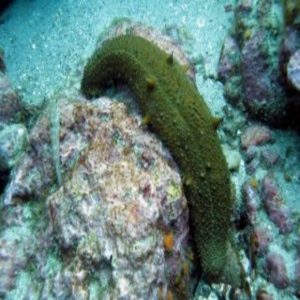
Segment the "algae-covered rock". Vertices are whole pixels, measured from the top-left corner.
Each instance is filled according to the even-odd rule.
[[[14,299],[22,292],[25,296],[31,294],[44,299],[92,299],[114,299],[122,297],[136,299],[155,299],[173,294],[174,299],[187,299],[189,294],[190,259],[191,251],[188,242],[188,210],[176,165],[170,155],[154,135],[146,132],[140,116],[129,116],[125,105],[107,98],[101,98],[92,103],[81,100],[70,104],[62,99],[58,107],[60,113],[59,146],[59,156],[63,181],[59,189],[53,188],[56,181],[51,150],[50,131],[48,113],[43,114],[31,132],[29,147],[25,156],[14,169],[12,179],[4,195],[6,228],[6,233],[15,225],[8,220],[14,219],[9,214],[15,210],[23,212],[27,219],[14,216],[25,229],[33,213],[26,203],[33,207],[42,206],[42,212],[36,213],[37,224],[46,224],[46,228],[38,229],[31,225],[34,251],[25,251],[22,261],[26,262],[19,267],[11,266],[18,270],[18,275],[2,274],[10,280],[1,293]],[[28,247],[28,242],[22,242],[20,248]],[[8,204],[18,204],[17,206],[9,207]],[[13,263],[8,256],[8,263]]]
[[[185,185],[185,192],[187,196],[191,213],[191,224],[198,254],[200,258],[205,275],[210,280],[230,283],[235,286],[241,286],[242,271],[237,267],[239,263],[235,251],[230,251],[230,222],[232,207],[232,199],[230,193],[230,182],[229,173],[215,129],[216,120],[211,116],[207,106],[193,84],[186,75],[183,69],[172,55],[166,53],[154,44],[143,38],[129,34],[114,38],[103,43],[102,47],[94,53],[85,68],[81,86],[82,92],[89,97],[98,95],[112,82],[125,82],[135,95],[145,121],[161,139],[171,152],[180,169]]]
[[[297,27],[295,28],[300,28],[300,1],[298,0],[292,0],[294,1],[288,0],[283,0],[282,3],[283,1],[285,15],[285,19],[286,25],[293,26]]]
[[[239,105],[242,91],[242,81],[240,73],[240,65],[241,55],[239,46],[236,40],[233,36],[229,36],[225,38],[222,48],[218,68],[218,76],[220,80],[224,85],[224,93],[229,101],[235,105]]]
[[[0,47],[0,193],[2,193],[8,180],[10,174],[10,170],[21,156],[23,150],[25,150],[27,142],[27,129],[22,123],[24,120],[25,110],[17,93],[13,88],[6,74],[4,74],[5,68],[4,59],[4,52]]]
[[[300,50],[297,50],[290,58],[290,59],[287,66],[287,74],[289,81],[294,88],[299,91],[300,91]]]
[[[14,166],[25,150],[28,142],[28,138],[27,131],[26,127],[20,124],[13,124],[6,127],[0,131],[0,172],[10,170]]]
[[[224,83],[224,89],[225,95],[234,105],[247,111],[250,117],[273,125],[281,126],[289,124],[294,125],[298,110],[291,108],[291,96],[287,89],[287,83],[283,75],[286,71],[285,63],[286,64],[291,51],[298,39],[297,35],[292,29],[286,30],[283,1],[246,1],[240,0],[236,2],[234,24],[229,34],[230,38],[237,42],[238,47],[228,47],[228,38],[225,40],[222,55],[220,59],[219,76],[220,80]],[[224,78],[224,62],[231,62],[231,70]],[[284,38],[289,33],[289,39]],[[239,61],[238,54],[241,53]],[[285,1],[291,3],[295,1]],[[236,61],[235,65],[231,61]]]
[[[223,81],[227,80],[231,77],[237,74],[238,74],[240,66],[240,57],[241,55],[239,47],[237,42],[235,38],[231,36],[229,36],[225,38],[222,48],[220,60],[219,64],[218,69],[219,78]]]
[[[12,86],[7,76],[0,72],[0,124],[6,124],[19,123],[23,121],[24,112],[24,108],[22,104],[19,96]]]
[[[273,58],[272,48],[267,45],[268,34],[264,31],[258,31],[246,42],[242,51],[241,66],[242,77],[244,96],[244,104],[250,114],[255,117],[262,120],[273,123],[280,122],[285,118],[286,100],[284,97],[283,90],[279,80],[279,53],[278,56]],[[270,62],[275,58],[277,61],[277,65],[273,66]],[[277,50],[279,52],[279,46]],[[270,53],[266,53],[267,50]],[[267,59],[266,56],[270,56]]]
[[[55,171],[52,154],[50,134],[50,122],[46,113],[37,121],[35,126],[31,131],[28,141],[28,145],[26,153],[25,153],[12,170],[11,179],[6,188],[4,198],[4,203],[7,205],[15,204],[23,200],[33,198],[39,198],[49,190],[55,179]]]
[[[89,119],[89,123],[83,124],[86,132],[93,132],[94,136],[86,153],[72,173],[72,178],[64,183],[62,188],[48,198],[48,203],[52,216],[52,223],[62,248],[74,249],[82,262],[83,269],[90,265],[94,266],[102,265],[107,267],[108,281],[104,295],[114,298],[123,297],[131,297],[141,299],[149,299],[157,297],[160,289],[173,289],[171,279],[180,276],[181,267],[184,262],[180,257],[184,254],[182,246],[178,244],[180,239],[184,241],[187,237],[183,230],[187,229],[186,204],[183,193],[180,189],[180,179],[177,173],[167,166],[162,153],[154,137],[145,135],[140,131],[138,122],[126,116],[126,110],[124,105],[107,102],[103,98],[102,110],[98,109],[93,105],[81,105],[75,106],[73,112],[77,110],[81,117],[93,114]],[[174,239],[173,246],[169,249],[170,253],[165,252],[163,241],[164,232],[159,229],[160,218],[164,224],[165,230],[171,231]],[[165,273],[168,268],[168,260],[172,265],[173,274]],[[107,117],[108,121],[101,121],[102,117]],[[173,265],[175,257],[179,260]],[[159,152],[150,151],[151,147]],[[173,222],[172,228],[168,226]]]

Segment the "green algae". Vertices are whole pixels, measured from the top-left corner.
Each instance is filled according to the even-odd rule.
[[[103,44],[102,48],[96,51],[86,65],[81,85],[82,92],[89,98],[99,95],[111,84],[120,81],[126,83],[136,97],[140,109],[150,128],[155,132],[170,151],[173,157],[179,166],[190,211],[190,219],[197,252],[201,260],[202,269],[208,280],[218,282],[226,282],[236,286],[241,285],[241,271],[236,252],[231,245],[231,218],[233,202],[230,193],[230,177],[227,165],[214,126],[215,122],[207,106],[194,85],[187,77],[182,66],[166,53],[150,42],[140,37],[129,35],[124,35],[107,41]]]
[[[285,22],[287,26],[292,25],[298,28],[300,27],[300,0],[290,1],[292,0],[282,0],[285,13]]]

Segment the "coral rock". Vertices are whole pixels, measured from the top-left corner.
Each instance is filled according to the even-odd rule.
[[[222,50],[218,68],[218,74],[219,78],[223,81],[227,80],[230,77],[237,73],[239,67],[240,51],[238,45],[236,41],[233,37],[230,36],[225,38]]]
[[[291,56],[287,66],[287,73],[288,79],[289,81],[296,90],[300,91],[300,50],[298,50]]]
[[[256,300],[272,300],[274,299],[273,296],[266,291],[262,289],[259,289],[256,294]]]
[[[263,256],[268,250],[268,248],[272,240],[272,237],[269,231],[265,228],[261,228],[255,227],[252,232],[250,238],[251,253],[256,256]]]
[[[256,220],[257,211],[259,204],[260,201],[258,193],[256,188],[251,185],[251,183],[246,183],[243,188],[243,192],[245,203],[246,213],[249,221],[253,226]]]
[[[253,159],[257,157],[258,153],[258,148],[255,146],[249,146],[246,151],[245,154],[246,163],[250,163]]]
[[[251,146],[263,144],[267,143],[271,141],[272,141],[272,136],[271,132],[268,127],[264,126],[255,125],[247,128],[244,132],[241,137],[241,144],[242,148],[246,148],[247,149]]]
[[[55,172],[52,155],[51,142],[49,128],[50,127],[49,120],[46,114],[44,114],[37,123],[31,132],[29,139],[29,143],[27,151],[22,158],[22,160],[18,162],[12,172],[11,179],[5,190],[4,199],[4,205],[12,205],[25,200],[31,197],[35,197],[40,198],[51,186],[55,179]]]
[[[27,130],[23,125],[19,124],[12,124],[14,125],[9,125],[4,128],[0,133],[0,172],[8,170],[12,168],[20,157],[22,153],[25,149],[28,143]]]
[[[105,108],[101,110],[91,104],[80,106],[80,115],[88,117],[88,122],[75,125],[84,127],[85,135],[93,133],[93,137],[88,151],[72,173],[72,178],[66,181],[62,187],[48,198],[49,210],[51,214],[52,223],[62,249],[73,249],[79,256],[86,271],[89,264],[96,266],[105,263],[111,267],[111,279],[115,288],[109,295],[114,298],[123,297],[131,297],[141,299],[156,297],[160,286],[170,286],[164,272],[168,267],[168,259],[165,255],[166,242],[168,246],[167,252],[171,252],[171,256],[176,253],[183,255],[182,243],[187,237],[186,201],[180,188],[180,178],[176,170],[169,166],[160,143],[155,140],[154,136],[144,136],[136,121],[126,115],[126,110],[123,104],[107,103]],[[142,157],[145,150],[155,148],[157,152],[151,151],[154,164],[146,168],[141,163]],[[170,233],[165,235],[160,229],[161,220],[167,221],[163,227],[173,226],[174,230],[170,238]],[[172,267],[175,274],[181,274],[180,256],[176,263],[172,262]],[[64,152],[70,152],[69,148],[73,144],[67,143]],[[100,121],[103,116],[109,117],[107,121]],[[169,216],[169,220],[163,217],[162,211]],[[181,218],[186,220],[182,224]],[[115,116],[111,121],[110,116]]]
[[[285,92],[286,85],[281,78],[280,65],[284,55],[281,50],[282,42],[284,35],[284,17],[282,12],[283,8],[277,1],[264,1],[238,0],[236,2],[233,27],[230,33],[230,37],[225,40],[220,61],[219,73],[220,77],[224,84],[224,89],[225,95],[233,104],[246,109],[250,116],[265,122],[276,124],[283,124],[287,121],[287,117],[289,106],[289,95]],[[236,54],[234,59],[230,60],[231,56],[225,53],[228,48],[227,53]],[[232,43],[233,38],[237,43]]]
[[[272,167],[278,162],[279,158],[279,154],[271,150],[267,149],[266,149],[262,151],[262,157],[264,161],[267,166],[268,167]]]
[[[291,210],[285,205],[282,197],[274,180],[270,176],[266,176],[263,180],[262,191],[262,195],[264,206],[269,217],[278,228],[281,234],[287,234],[291,232],[293,228],[293,223],[291,217]]]
[[[24,113],[24,109],[22,105],[20,97],[17,94],[13,89],[7,77],[7,76],[0,72],[0,125],[3,124],[19,123],[22,119]]]
[[[47,299],[52,295],[55,299],[62,298],[87,299],[92,283],[91,273],[96,278],[101,290],[102,299],[132,298],[137,299],[155,299],[161,290],[164,297],[168,290],[182,299],[187,299],[188,274],[183,272],[183,266],[188,262],[186,252],[188,248],[188,212],[186,200],[183,194],[181,181],[176,165],[169,154],[154,135],[146,132],[140,116],[129,116],[124,103],[114,102],[107,98],[100,98],[92,103],[82,101],[74,103],[69,103],[62,100],[60,104],[59,157],[63,182],[61,187],[55,191],[51,190],[56,180],[50,134],[50,125],[47,112],[41,116],[31,133],[27,153],[14,169],[12,178],[4,197],[5,204],[11,204],[31,198],[43,200],[46,196],[51,235],[44,240],[54,240],[56,249],[62,256],[60,263],[62,266],[55,277],[46,276],[46,257],[39,257],[38,276],[44,278],[42,298]],[[172,246],[166,250],[163,238],[172,231]],[[179,281],[182,288],[180,292],[176,290]]]
[[[232,36],[230,36],[225,38],[219,62],[218,71],[218,75],[219,79],[223,82],[224,86],[224,92],[227,98],[235,104],[239,102],[240,96],[242,92],[241,80],[241,76],[239,75],[240,63],[240,50],[236,41]]]
[[[0,264],[1,268],[0,277],[0,298],[3,299],[10,290],[14,287],[15,283],[15,279],[21,269],[25,266],[26,262],[26,258],[23,256],[21,251],[19,251],[19,247],[17,241],[8,241],[2,237],[0,239]]]
[[[296,288],[295,293],[299,298],[300,294],[300,258],[299,256],[295,264],[294,275],[294,285]]]
[[[238,171],[239,167],[240,167],[241,157],[240,152],[236,150],[232,149],[229,147],[223,147],[224,155],[225,155],[229,171]]]
[[[276,253],[269,253],[266,259],[266,264],[265,266],[266,272],[270,281],[271,282],[278,288],[282,289],[286,288],[289,284],[289,280],[285,263],[284,258],[280,255]]]

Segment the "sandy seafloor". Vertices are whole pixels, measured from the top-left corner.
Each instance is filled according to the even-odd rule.
[[[159,30],[163,30],[167,26],[175,25],[183,31],[186,37],[185,48],[195,60],[205,58],[206,75],[216,76],[216,68],[222,43],[230,24],[233,12],[225,13],[224,5],[230,4],[233,0],[197,0],[193,1],[179,0],[130,0],[124,1],[112,0],[108,1],[94,0],[85,1],[79,0],[40,1],[16,0],[1,18],[0,35],[0,45],[4,48],[8,75],[12,82],[24,95],[24,100],[31,103],[38,103],[53,92],[64,88],[74,73],[81,72],[86,60],[93,52],[97,38],[104,28],[110,25],[113,20],[124,17],[150,25]],[[201,91],[209,103],[217,109],[222,106],[219,101],[223,102],[221,86],[210,80],[204,82],[198,77],[198,82],[201,86]]]
[[[120,0],[16,0],[5,12],[0,18],[0,45],[4,50],[8,76],[22,96],[24,101],[33,106],[38,105],[50,98],[53,94],[64,90],[73,85],[79,89],[80,82],[74,81],[82,71],[88,57],[92,54],[97,40],[102,31],[117,18],[127,17],[135,21],[140,21],[162,31],[168,26],[177,25],[184,37],[184,49],[194,62],[200,62],[196,67],[201,68],[197,74],[197,86],[214,114],[221,115],[225,103],[222,84],[215,80],[218,61],[223,41],[228,31],[232,21],[233,13],[225,11],[225,5],[233,4],[234,0],[128,0],[124,1]],[[300,191],[300,171],[296,184],[286,183],[284,179],[284,174],[277,174],[283,196],[292,208],[300,211],[300,202],[298,198]],[[295,132],[276,131],[277,147],[281,147],[281,152],[289,146],[296,150],[300,144],[298,136]],[[289,162],[291,168],[299,164],[300,159],[299,155]],[[245,179],[237,174],[236,180],[241,182]]]

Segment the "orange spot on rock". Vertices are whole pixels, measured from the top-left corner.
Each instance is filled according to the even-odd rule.
[[[174,298],[173,292],[170,290],[167,291],[166,300],[173,300]]]
[[[188,276],[190,272],[189,263],[186,261],[182,263],[182,271],[184,276]]]
[[[166,251],[172,251],[174,246],[174,236],[172,232],[167,232],[169,233],[165,233],[164,238],[164,246]]]

